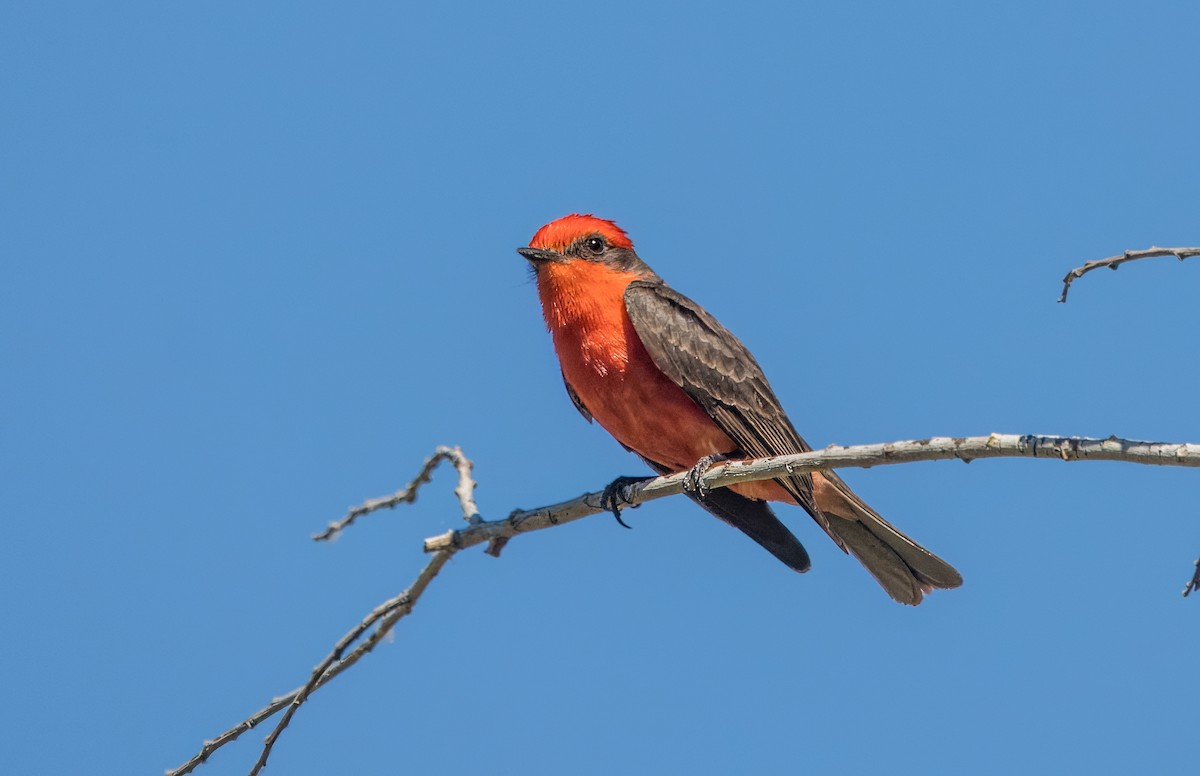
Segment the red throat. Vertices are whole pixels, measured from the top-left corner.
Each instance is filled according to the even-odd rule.
[[[626,329],[627,316],[624,305],[624,291],[630,282],[638,278],[638,274],[618,271],[605,265],[579,260],[565,262],[550,262],[540,267],[537,276],[537,286],[546,324],[553,336],[561,360],[564,355],[564,339],[580,339],[565,348],[568,359],[576,348],[582,348],[589,361],[593,358],[611,363],[594,365],[602,372],[627,360]]]

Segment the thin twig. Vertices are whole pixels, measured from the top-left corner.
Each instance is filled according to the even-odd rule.
[[[1197,559],[1194,564],[1196,569],[1191,579],[1182,592],[1183,597],[1188,597],[1191,592],[1200,588],[1200,559]]]
[[[872,466],[934,460],[959,459],[967,462],[980,458],[1015,457],[1057,458],[1065,461],[1102,460],[1177,466],[1200,466],[1200,445],[1132,441],[1111,437],[1106,439],[1046,436],[993,434],[985,437],[941,437],[924,440],[847,447],[833,446],[820,451],[748,461],[735,461],[715,466],[700,479],[709,489],[820,469],[850,467],[868,468]],[[449,548],[461,549],[568,522],[609,510],[600,503],[603,490],[563,502],[530,510],[517,510],[504,519],[484,522],[425,539],[424,546],[427,553]],[[624,487],[621,500],[630,506],[683,492],[686,472]]]
[[[1167,256],[1173,256],[1181,261],[1189,257],[1200,255],[1200,248],[1164,248],[1156,246],[1141,250],[1128,250],[1120,255],[1098,260],[1088,261],[1083,265],[1068,272],[1063,281],[1063,288],[1059,303],[1065,303],[1070,285],[1074,280],[1095,269],[1106,267],[1115,271],[1122,264],[1140,259]]]
[[[464,520],[471,524],[476,524],[482,520],[473,496],[476,483],[472,478],[473,463],[462,452],[458,446],[451,448],[438,448],[454,465],[459,476],[459,480],[455,487],[454,492],[460,503]]]
[[[464,455],[459,447],[438,446],[433,455],[426,459],[421,470],[411,482],[391,495],[367,500],[360,505],[352,508],[339,520],[331,521],[324,531],[312,536],[313,541],[331,541],[336,539],[342,531],[364,515],[383,509],[392,509],[401,504],[415,502],[420,486],[430,482],[433,473],[442,460],[451,460],[459,474],[459,482],[454,491],[459,498],[465,519],[469,522],[479,521],[478,510],[473,499],[473,490],[476,483],[471,478],[472,463]]]
[[[266,765],[273,746],[296,712],[312,693],[332,666],[341,659],[346,649],[377,621],[381,623],[376,637],[370,641],[367,652],[373,647],[399,619],[409,614],[422,593],[453,554],[454,550],[447,550],[435,554],[408,590],[375,608],[362,622],[342,637],[323,661],[315,667],[309,680],[294,697],[287,710],[266,739],[260,757],[248,776],[256,776]]]

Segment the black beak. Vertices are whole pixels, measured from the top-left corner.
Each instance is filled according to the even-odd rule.
[[[516,249],[518,253],[532,264],[536,265],[543,262],[558,261],[562,261],[562,255],[557,252],[534,248],[524,247]]]

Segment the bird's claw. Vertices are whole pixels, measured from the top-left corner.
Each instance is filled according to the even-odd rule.
[[[683,481],[684,491],[691,493],[696,493],[700,498],[704,498],[711,490],[704,485],[702,479],[704,475],[714,464],[728,460],[728,456],[724,454],[713,454],[702,457],[687,473]]]
[[[617,522],[628,530],[632,528],[621,519],[621,504],[629,505],[633,508],[639,506],[630,503],[625,497],[623,491],[628,485],[645,482],[655,478],[651,477],[640,477],[622,476],[615,479],[605,487],[600,499],[601,506],[607,511],[611,511]]]

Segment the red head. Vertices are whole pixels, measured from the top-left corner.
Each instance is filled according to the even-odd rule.
[[[536,278],[545,317],[551,332],[591,322],[605,321],[615,331],[621,331],[619,323],[625,316],[623,294],[628,284],[635,279],[658,277],[637,255],[627,234],[612,221],[598,218],[591,215],[571,214],[546,224],[533,237],[528,248],[518,248],[518,253],[527,260]]]
[[[529,261],[540,279],[545,268],[572,266],[582,268],[585,264],[597,271],[604,269],[641,276],[653,276],[652,272],[633,250],[633,244],[626,233],[612,221],[581,214],[570,214],[549,223],[539,229],[533,237],[528,248],[519,248],[518,252]]]
[[[600,219],[590,214],[570,214],[549,223],[540,228],[530,241],[530,247],[564,253],[573,243],[590,236],[598,236],[606,240],[610,245],[631,251],[633,245],[625,232],[611,220]]]

